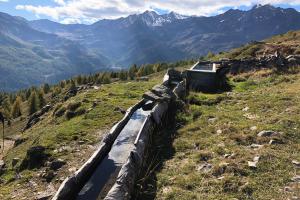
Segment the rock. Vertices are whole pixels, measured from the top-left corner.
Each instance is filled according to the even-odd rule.
[[[65,107],[61,107],[61,108],[57,110],[54,114],[55,117],[60,117],[64,115],[66,110],[66,108]]]
[[[262,145],[256,144],[252,144],[251,143],[250,148],[255,149],[260,149],[264,146]]]
[[[213,123],[216,122],[217,118],[211,117],[213,118],[209,118],[208,121],[209,123]]]
[[[23,132],[28,129],[32,127],[34,125],[40,121],[40,117],[49,111],[52,107],[51,105],[47,105],[45,106],[39,111],[30,116],[29,120],[28,121],[23,130]]]
[[[67,120],[68,118],[68,120],[76,116],[76,112],[68,110],[67,112],[66,110],[65,116]]]
[[[284,192],[292,192],[294,190],[290,187],[284,187]]]
[[[298,168],[300,168],[300,162],[296,160],[294,160],[293,159],[292,164]]]
[[[249,110],[249,107],[246,107],[241,110],[245,112]]]
[[[200,144],[199,143],[195,143],[194,145],[194,149],[197,150],[201,149],[200,148]]]
[[[260,156],[255,156],[253,159],[253,161],[248,161],[248,166],[251,168],[256,169],[257,168],[257,164],[260,158]]]
[[[50,165],[50,169],[54,170],[58,170],[59,169],[64,165],[66,164],[66,162],[60,159],[53,161]]]
[[[164,99],[168,100],[174,98],[176,98],[173,92],[167,87],[163,85],[157,85],[155,86],[151,89],[151,91],[152,93]]]
[[[143,98],[144,98],[151,101],[157,102],[168,101],[168,99],[164,98],[161,97],[149,91],[143,94]]]
[[[256,167],[257,163],[257,162],[248,161],[248,166],[251,168],[257,168],[257,165]]]
[[[259,116],[255,114],[247,113],[246,113],[242,116],[246,117],[246,118],[251,120],[259,118]]]
[[[298,175],[294,176],[291,180],[294,182],[296,182],[300,183],[300,175]]]
[[[228,158],[232,155],[230,154],[226,154],[225,153],[224,158]]]
[[[37,187],[39,185],[37,183],[31,180],[29,182],[30,187]]]
[[[169,77],[169,84],[171,84],[173,82],[179,82],[183,80],[183,78],[181,72],[174,70],[176,69],[171,68],[169,69],[168,69],[167,73]]]
[[[42,146],[33,146],[27,150],[26,156],[22,162],[20,166],[20,169],[31,169],[38,168],[42,166],[43,166],[47,159],[49,155],[46,153],[45,152],[46,148]]]
[[[222,134],[222,130],[218,129],[220,130],[217,130],[217,134]]]
[[[12,161],[12,167],[14,167],[20,160],[20,158],[13,158]]]
[[[80,145],[82,145],[86,142],[84,141],[80,140],[82,141],[78,141],[79,146]]]
[[[260,156],[255,156],[253,160],[254,162],[258,162],[260,158]]]
[[[39,192],[37,196],[36,195],[35,200],[49,200],[52,196],[53,194],[46,192]]]
[[[42,178],[46,179],[47,182],[51,182],[51,180],[56,176],[56,172],[55,174],[53,170],[48,170],[42,174]]]
[[[77,170],[76,167],[71,167],[73,168],[69,168],[68,171],[73,173],[74,172],[78,171]]]
[[[270,130],[264,130],[266,131],[262,131],[257,134],[257,136],[262,137],[270,137],[278,135],[278,133]]]
[[[283,141],[281,139],[275,138],[273,140],[272,138],[269,142],[270,145],[279,144],[283,144]]]
[[[257,126],[254,126],[250,127],[250,130],[253,131],[257,130]]]
[[[70,89],[66,94],[64,98],[65,101],[72,97],[76,96],[78,91],[78,89],[79,88],[75,87],[71,89]]]
[[[211,164],[207,163],[200,165],[196,170],[200,172],[209,173],[207,172],[211,171],[213,166]]]

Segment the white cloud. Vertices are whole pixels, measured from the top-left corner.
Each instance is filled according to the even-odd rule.
[[[44,6],[22,5],[16,6],[16,9],[26,10],[40,16],[47,16],[64,23],[76,23],[80,22],[87,23],[93,22],[100,19],[107,18],[117,18],[131,14],[144,12],[145,10],[160,9],[170,11],[174,11],[186,15],[209,15],[219,13],[226,7],[250,6],[256,4],[265,4],[269,3],[275,5],[281,4],[300,5],[300,0],[227,0],[156,0],[86,0],[53,0],[56,4],[56,6]],[[5,0],[0,0],[1,1],[7,1]]]
[[[10,0],[0,0],[0,2],[8,2]]]

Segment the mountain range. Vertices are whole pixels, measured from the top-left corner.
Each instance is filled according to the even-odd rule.
[[[19,17],[14,17],[4,13],[0,13],[0,90],[14,90],[46,82],[53,83],[77,74],[86,73],[91,73],[95,71],[124,68],[134,63],[141,64],[159,62],[169,62],[183,59],[196,58],[206,54],[210,51],[215,52],[225,51],[251,41],[264,39],[274,35],[281,34],[291,30],[300,30],[300,13],[292,8],[285,9],[268,5],[256,6],[247,11],[231,9],[220,15],[209,17],[185,16],[172,12],[168,14],[160,15],[153,11],[147,11],[141,14],[137,14],[122,18],[111,20],[104,19],[90,25],[78,24],[66,25],[43,19],[41,20],[29,21]]]

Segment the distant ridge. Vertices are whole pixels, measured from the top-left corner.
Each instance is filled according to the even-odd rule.
[[[170,62],[184,59],[195,58],[205,55],[209,52],[219,52],[228,50],[251,41],[260,40],[292,30],[300,30],[300,13],[292,8],[285,9],[268,5],[257,5],[247,11],[232,9],[220,15],[209,17],[184,16],[173,12],[161,15],[153,11],[147,11],[141,14],[137,14],[113,20],[101,20],[91,25],[75,24],[67,25],[45,20],[28,21],[19,17],[13,17],[4,13],[0,14],[0,57],[0,77],[0,89],[11,90],[26,87],[33,84],[38,84],[48,81],[52,83],[79,73],[89,73],[103,69],[124,68],[134,64],[140,64],[160,62]]]

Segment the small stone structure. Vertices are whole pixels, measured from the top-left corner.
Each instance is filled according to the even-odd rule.
[[[222,62],[201,62],[199,61],[188,70],[186,72],[186,78],[187,84],[189,89],[205,91],[213,91],[217,89],[223,82],[224,77],[225,77],[224,69],[228,69],[225,67],[227,67],[226,63]]]
[[[223,59],[219,61],[215,62],[207,61],[199,61],[188,70],[186,72],[186,78],[188,89],[206,91],[212,91],[216,90],[224,85],[226,80],[225,73],[230,73],[235,75],[241,73],[262,69],[274,68],[279,71],[283,71],[288,69],[289,67],[300,66],[300,55],[290,55],[286,57],[282,56],[276,51],[275,54],[261,57],[257,58],[249,58],[237,60],[235,59]]]

